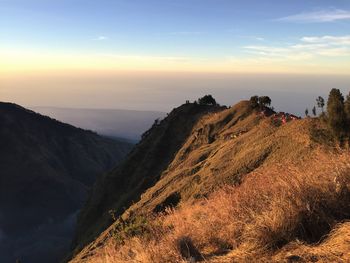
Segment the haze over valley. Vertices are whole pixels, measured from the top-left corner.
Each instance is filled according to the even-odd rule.
[[[162,112],[148,111],[119,110],[117,109],[112,110],[104,109],[80,109],[49,107],[33,107],[32,109],[42,114],[59,120],[63,122],[68,123],[77,127],[94,131],[102,135],[109,137],[127,140],[134,143],[140,139],[142,134],[152,126],[156,119],[162,119],[166,114]]]
[[[146,111],[140,114],[151,125],[155,118],[162,116],[167,112],[188,100],[193,101],[197,99],[200,94],[212,94],[220,104],[231,105],[233,101],[238,101],[263,92],[268,93],[274,102],[274,106],[277,110],[292,112],[299,115],[303,115],[306,106],[312,106],[316,96],[327,96],[330,88],[337,88],[345,91],[350,81],[350,77],[346,75],[326,75],[316,74],[312,75],[288,74],[263,74],[173,73],[132,72],[126,73],[111,72],[95,74],[74,74],[70,73],[35,75],[24,74],[20,77],[10,76],[0,76],[1,85],[0,92],[4,101],[15,101],[24,106],[38,110],[51,116],[76,125],[95,130],[97,124],[95,116],[100,111],[96,111],[91,115],[82,115],[77,110],[71,115],[66,111],[51,108],[87,109],[126,110]],[[100,129],[116,129],[117,122],[110,127],[100,127]],[[137,116],[137,112],[130,112],[130,121]],[[111,112],[101,117],[110,119]],[[150,128],[142,125],[136,129],[139,133],[141,127]],[[128,119],[121,115],[123,121]],[[128,126],[121,125],[120,129]]]

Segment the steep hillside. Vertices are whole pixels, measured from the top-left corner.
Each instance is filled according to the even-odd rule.
[[[87,193],[97,176],[115,166],[126,154],[131,148],[130,144],[101,137],[94,133],[80,129],[74,127],[35,113],[17,105],[8,103],[0,103],[0,242],[1,262],[14,262],[16,258],[21,258],[26,262],[55,262],[61,257],[69,244],[76,213],[86,199]]]
[[[92,193],[88,201],[79,216],[77,233],[75,244],[79,248],[91,241],[103,230],[112,223],[112,218],[109,210],[113,210],[115,214],[120,214],[133,202],[138,201],[140,195],[148,188],[152,186],[159,180],[162,173],[169,165],[192,131],[193,127],[202,116],[212,112],[220,111],[224,108],[217,106],[210,106],[190,104],[185,104],[180,107],[175,109],[163,120],[159,123],[155,125],[143,135],[142,141],[135,147],[122,164],[108,174],[98,179],[95,185]]]
[[[317,119],[297,119],[283,124],[279,116],[270,111],[263,113],[252,109],[249,102],[243,101],[232,107],[205,114],[191,127],[191,131],[169,161],[165,163],[156,181],[124,212],[117,207],[123,206],[128,207],[128,203],[123,203],[123,194],[116,198],[120,203],[110,203],[109,209],[115,211],[110,217],[120,218],[74,258],[73,262],[99,262],[99,255],[109,258],[109,262],[182,262],[191,258],[199,261],[204,259],[216,262],[231,262],[237,255],[231,257],[227,255],[240,245],[249,249],[240,251],[240,261],[250,262],[255,254],[248,252],[265,248],[280,247],[302,236],[307,241],[317,241],[335,224],[348,217],[350,210],[346,204],[350,199],[338,199],[331,190],[334,176],[325,179],[325,175],[345,169],[350,163],[348,154],[337,154],[333,147],[317,143],[313,135],[315,130],[324,128],[322,123]],[[299,208],[314,204],[317,208],[327,197],[331,200],[323,209],[314,214],[323,220],[320,224],[329,226],[311,229],[311,234],[299,233],[298,227],[310,227],[309,221],[314,216],[311,212],[310,218],[305,217],[305,211]],[[256,234],[256,221],[261,218],[261,228],[280,227],[275,233],[281,237],[268,239],[265,231],[266,240],[260,241]],[[124,174],[113,172],[108,176],[117,183]],[[130,163],[126,162],[122,165],[136,167],[142,171],[145,163]],[[292,218],[290,222],[281,220],[280,225],[270,224],[273,217],[277,220],[281,218]],[[108,193],[121,186],[118,184],[109,184]],[[179,207],[179,211],[164,213],[168,207]],[[101,249],[108,244],[113,244],[117,240],[117,246],[107,245],[108,253]],[[328,166],[323,167],[320,160],[329,161]],[[288,203],[294,194],[296,205]],[[103,203],[94,203],[94,209],[100,208]],[[306,188],[316,195],[305,195]],[[247,240],[254,240],[258,240],[253,247]],[[291,207],[291,216],[283,207]],[[99,191],[104,192],[107,188],[100,185]],[[330,209],[332,205],[336,211],[344,210],[340,214]],[[230,186],[228,192],[219,189]],[[81,223],[87,214],[81,213]],[[270,210],[276,212],[276,215],[266,213]],[[231,203],[228,197],[233,199],[238,203]],[[149,156],[159,160],[164,160],[160,157]],[[318,229],[320,234],[312,234]],[[91,207],[94,194],[89,203]],[[265,222],[264,214],[269,221]],[[323,218],[318,213],[325,214]],[[295,174],[295,181],[291,181]],[[271,209],[274,204],[276,210]],[[150,131],[150,136],[155,133]],[[225,255],[216,259],[221,254]]]

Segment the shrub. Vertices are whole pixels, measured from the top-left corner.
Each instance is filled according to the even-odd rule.
[[[146,236],[150,231],[148,218],[144,216],[133,216],[125,221],[121,218],[117,219],[114,225],[113,234],[112,234],[114,238],[118,244],[123,244],[125,240],[126,240],[135,236],[139,236],[141,235]]]
[[[250,99],[250,104],[253,109],[258,108],[259,106],[259,97],[255,95],[256,96],[252,96]]]
[[[331,147],[335,146],[335,139],[333,135],[329,129],[325,129],[321,128],[312,127],[310,131],[310,138],[313,142],[324,145],[331,146]]]

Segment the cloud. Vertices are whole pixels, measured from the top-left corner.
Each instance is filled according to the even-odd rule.
[[[99,36],[95,38],[92,40],[101,41],[108,40],[109,38],[105,36]]]
[[[141,61],[184,61],[182,62],[187,61],[191,59],[190,57],[174,56],[162,56],[142,55],[122,55],[116,54],[103,53],[97,55],[99,56],[112,59],[128,60]]]
[[[350,45],[350,35],[345,35],[347,36],[331,36],[313,37],[304,37],[301,39],[303,42],[310,43],[326,43],[334,45]]]
[[[265,38],[260,36],[248,35],[238,35],[238,37],[242,38],[249,39],[257,41],[265,41]]]
[[[309,12],[305,12],[289,16],[283,17],[276,20],[279,21],[290,22],[311,23],[317,23],[332,22],[340,20],[346,20],[350,19],[350,11],[348,10],[336,9],[332,9],[328,10],[324,10]]]
[[[255,40],[259,41],[263,41],[266,40],[262,37],[255,37]]]
[[[200,35],[204,34],[204,32],[198,31],[178,31],[174,32],[170,32],[170,35],[180,35],[185,36],[196,35]]]
[[[306,60],[311,59],[317,57],[339,57],[350,56],[350,36],[307,36],[302,38],[296,43],[277,46],[258,45],[254,45],[246,46],[244,48],[248,54],[255,55],[259,59],[287,60]]]

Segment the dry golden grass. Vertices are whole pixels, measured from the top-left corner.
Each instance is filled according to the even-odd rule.
[[[350,262],[350,222],[346,222],[337,225],[323,242],[317,245],[307,245],[297,241],[291,243],[286,246],[277,253],[270,258],[270,261],[277,262],[288,262],[288,258],[289,259],[294,256],[295,257],[297,256],[307,262]]]
[[[261,119],[256,113],[246,116],[246,110],[242,110],[242,104],[215,115],[205,116],[205,121],[198,123],[191,135],[165,171],[155,185],[149,188],[141,195],[141,199],[129,208],[123,216],[127,217],[128,212],[148,212],[153,210],[155,206],[163,202],[170,195],[176,192],[181,195],[181,201],[193,200],[201,196],[206,196],[224,184],[239,184],[242,178],[251,171],[255,170],[261,166],[270,166],[280,162],[290,160],[304,162],[316,148],[312,146],[309,136],[309,129],[311,125],[310,120],[303,120],[291,122],[286,125],[279,127],[272,126],[270,117]],[[225,139],[228,134],[235,134],[242,129],[247,131],[235,139]],[[210,144],[206,141],[210,137],[218,138]],[[222,123],[221,119],[227,119],[227,124]],[[202,129],[200,134],[194,132]]]
[[[194,204],[184,204],[179,209],[170,211],[150,220],[148,235],[131,237],[122,244],[117,243],[112,239],[90,262],[104,263],[135,262],[155,263],[204,261],[205,262],[292,262],[297,260],[307,262],[345,262],[350,260],[350,224],[345,221],[350,218],[350,161],[348,153],[331,157],[316,156],[302,166],[297,167],[293,164],[277,166],[249,174],[239,187],[226,186],[209,197]]]

